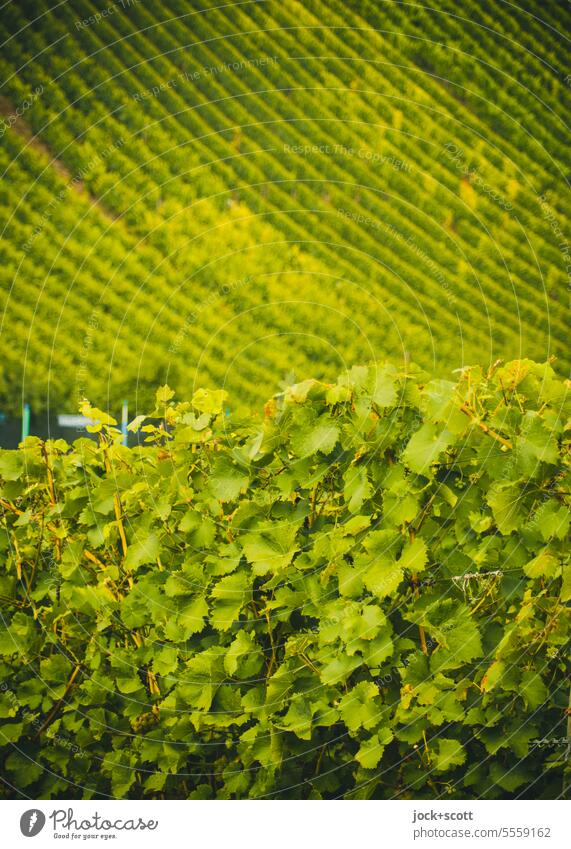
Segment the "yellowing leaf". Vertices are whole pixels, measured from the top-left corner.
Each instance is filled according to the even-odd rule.
[[[557,576],[561,573],[561,566],[557,558],[546,550],[523,566],[523,570],[528,577],[533,578],[545,577],[546,578],[553,578]]]
[[[225,401],[227,397],[227,392],[223,390],[208,390],[200,388],[194,395],[192,399],[192,404],[194,408],[200,412],[214,415],[218,415],[222,412]]]

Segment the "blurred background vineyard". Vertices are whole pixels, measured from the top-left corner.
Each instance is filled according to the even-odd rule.
[[[135,0],[94,4],[86,0],[5,3],[0,14],[1,208],[2,212],[0,410],[15,415],[25,401],[35,410],[75,411],[81,395],[116,413],[126,397],[134,415],[166,380],[182,396],[203,385],[227,388],[231,406],[256,408],[291,377],[332,378],[347,366],[376,359],[410,360],[437,374],[498,359],[557,357],[556,370],[566,374],[570,260],[565,221],[568,205],[569,149],[565,122],[571,97],[568,57],[570,12],[568,3],[533,0],[524,3],[438,0],[437,6],[375,0],[276,0],[224,3]]]

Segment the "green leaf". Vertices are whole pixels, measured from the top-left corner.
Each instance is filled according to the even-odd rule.
[[[213,544],[216,538],[217,527],[213,519],[206,515],[204,515],[197,510],[189,510],[183,517],[178,526],[179,530],[189,535],[188,541],[194,550],[209,549]]]
[[[24,469],[24,455],[22,452],[0,449],[0,478],[6,481],[13,481],[17,480],[22,476]]]
[[[561,574],[561,565],[556,557],[546,550],[541,553],[522,567],[526,575],[531,578],[538,578],[542,577],[549,578],[553,578]]]
[[[253,566],[255,575],[263,575],[270,572],[275,574],[291,563],[293,557],[298,548],[295,539],[297,531],[297,524],[284,522],[262,524],[256,532],[246,533],[241,537],[240,542],[243,551],[247,559]]]
[[[224,650],[219,646],[210,648],[197,654],[187,662],[182,682],[178,686],[176,690],[177,703],[181,709],[186,709],[190,706],[195,708],[199,711],[209,711],[217,691],[225,676],[223,665]]]
[[[144,783],[144,787],[148,790],[161,791],[164,789],[165,784],[168,777],[165,773],[158,772],[151,775],[146,779]]]
[[[567,507],[554,501],[548,501],[540,506],[532,518],[532,524],[538,528],[542,539],[546,542],[553,538],[563,540],[567,537],[571,520],[571,513]]]
[[[166,406],[170,400],[174,397],[175,393],[169,386],[165,384],[157,390],[156,395],[156,406],[159,408]]]
[[[44,767],[32,756],[28,757],[18,751],[14,751],[6,757],[5,766],[9,774],[17,787],[27,787],[41,777],[44,771]]]
[[[438,738],[435,745],[434,749],[430,748],[433,754],[433,768],[439,772],[446,772],[452,767],[462,765],[466,759],[466,753],[463,746],[459,741],[447,738]]]
[[[385,366],[374,370],[374,384],[372,394],[372,400],[375,405],[382,408],[395,406],[397,399],[397,393],[394,378],[394,369]]]
[[[343,536],[352,535],[356,535],[369,526],[371,522],[371,515],[357,515],[352,517],[343,523]]]
[[[355,757],[362,767],[366,769],[375,769],[378,765],[384,752],[385,746],[380,740],[378,735],[374,735],[368,739],[363,741]]]
[[[11,744],[18,741],[22,734],[24,724],[20,721],[15,723],[5,723],[0,725],[0,743],[5,744]]]
[[[313,711],[309,700],[300,696],[296,696],[295,700],[292,700],[290,706],[281,723],[281,727],[294,733],[302,740],[311,740],[312,730]]]
[[[125,558],[124,565],[125,569],[131,571],[137,570],[141,565],[155,562],[160,553],[160,541],[158,535],[154,533],[149,533],[145,538],[136,538],[128,547],[127,554]]]
[[[539,673],[530,670],[526,670],[522,674],[520,686],[522,695],[531,709],[535,710],[541,707],[549,699],[549,692]]]
[[[206,600],[198,594],[193,600],[187,603],[182,607],[176,620],[180,635],[178,639],[186,640],[195,633],[200,633],[203,629],[205,623],[205,619],[209,612]]]
[[[275,709],[279,708],[285,697],[291,690],[295,679],[294,675],[290,669],[285,665],[278,668],[274,674],[268,679],[265,702],[266,706],[271,706]]]
[[[243,470],[231,463],[227,457],[222,457],[215,462],[210,478],[209,486],[214,496],[219,500],[225,502],[234,500],[247,489],[249,481],[249,475]]]
[[[522,520],[521,497],[519,487],[512,485],[499,482],[492,485],[487,496],[487,501],[491,508],[498,530],[504,535],[508,535],[515,530],[517,530]]]
[[[409,493],[400,495],[393,494],[389,492],[385,492],[383,496],[383,509],[386,523],[394,527],[399,527],[406,523],[412,522],[418,512],[419,508],[418,498],[414,495]]]
[[[503,767],[499,762],[493,762],[490,767],[490,777],[492,785],[497,785],[507,792],[512,793],[524,784],[528,784],[532,778],[532,773],[524,768],[520,766]]]
[[[98,408],[92,406],[86,401],[81,403],[80,408],[80,413],[85,417],[105,426],[113,426],[117,425],[117,420]]]
[[[505,390],[513,390],[528,374],[533,363],[528,359],[520,359],[511,361],[498,369],[495,376],[500,386]]]
[[[351,657],[342,654],[333,659],[322,668],[320,674],[321,681],[327,685],[344,683],[353,670],[360,664],[360,659],[356,657]]]
[[[363,590],[363,581],[362,572],[352,564],[342,563],[337,570],[339,586],[339,591],[340,595],[352,598],[356,598],[360,596]]]
[[[230,646],[227,651],[224,658],[224,667],[228,674],[234,676],[241,678],[249,678],[254,676],[261,670],[264,660],[262,652],[252,636],[245,631],[239,631],[235,639]]]
[[[426,411],[427,418],[434,422],[444,423],[449,431],[456,435],[464,433],[470,425],[469,419],[459,408],[455,384],[445,380],[432,380],[425,386],[422,393],[423,405]]]
[[[290,403],[301,404],[311,397],[322,395],[325,385],[313,379],[309,379],[300,383],[289,385],[285,390],[285,400]]]
[[[140,415],[136,417],[127,425],[127,431],[136,433],[139,429],[143,422],[146,420],[147,416],[145,415]]]
[[[539,463],[555,464],[557,462],[558,452],[556,436],[536,412],[527,412],[523,419],[520,433],[515,442],[516,455],[520,466],[526,474],[531,475],[537,473]]]
[[[351,387],[344,385],[340,385],[336,384],[327,391],[326,396],[326,403],[332,406],[336,404],[343,403],[350,401],[352,396],[352,392]]]
[[[306,423],[302,423],[291,435],[291,445],[294,452],[301,458],[312,456],[319,452],[329,454],[335,446],[339,437],[339,429],[328,416],[324,415],[317,419],[311,418]]]
[[[420,537],[416,537],[413,542],[410,542],[405,545],[398,563],[401,568],[410,570],[413,573],[418,573],[424,571],[428,560],[427,547],[425,541]]]
[[[167,646],[164,646],[161,650],[156,653],[153,659],[153,669],[159,674],[163,676],[173,672],[178,667],[178,652],[176,648]]]
[[[420,474],[426,474],[438,459],[442,452],[454,442],[454,436],[445,428],[440,427],[432,423],[425,423],[411,438],[403,455],[403,459],[406,465],[413,471]]]
[[[228,630],[238,618],[243,607],[251,598],[250,581],[247,574],[239,572],[221,578],[210,593],[215,602],[212,608],[210,621],[214,628],[221,631]]]
[[[223,390],[212,390],[200,389],[193,395],[192,402],[193,407],[200,412],[215,415],[222,413],[227,396],[227,392]]]
[[[362,727],[366,729],[371,729],[378,723],[380,716],[380,705],[374,701],[380,694],[377,686],[370,682],[361,682],[341,698],[339,706],[340,714],[343,721],[350,731],[355,731]]]
[[[363,581],[368,590],[375,596],[381,599],[395,595],[404,577],[404,573],[399,560],[397,564],[392,558],[379,557],[363,572]]]
[[[72,668],[71,662],[62,654],[56,654],[42,660],[40,664],[40,672],[41,680],[48,684],[61,685],[69,678]]]
[[[358,513],[362,507],[363,501],[369,498],[372,493],[372,488],[367,476],[366,466],[351,466],[344,476],[344,496],[345,500],[348,504],[349,511],[353,514]]]
[[[131,674],[127,673],[116,676],[116,684],[120,693],[127,695],[137,693],[143,689],[142,683],[138,675],[136,669]]]

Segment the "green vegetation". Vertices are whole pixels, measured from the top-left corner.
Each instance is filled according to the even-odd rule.
[[[84,394],[106,400],[106,408],[117,411],[123,396],[144,410],[154,386],[166,382],[189,396],[198,384],[223,385],[238,406],[256,406],[290,373],[328,379],[348,364],[382,358],[413,360],[442,377],[459,365],[525,356],[541,360],[556,354],[561,374],[570,365],[565,345],[569,248],[563,232],[569,162],[562,117],[569,109],[566,40],[570,11],[564,4],[531,0],[523,10],[510,3],[494,3],[493,13],[474,0],[441,3],[437,9],[391,2],[309,2],[213,4],[184,1],[116,3],[106,16],[89,0],[54,5],[44,0],[19,0],[4,7],[0,24],[1,204],[4,215],[0,286],[7,296],[3,315],[0,393],[3,409],[18,409],[23,394],[35,410],[53,404],[72,410]]]
[[[550,365],[520,360],[495,369],[463,369],[457,383],[429,377],[412,364],[406,373],[390,365],[351,368],[334,385],[311,380],[293,385],[267,403],[264,418],[226,416],[224,391],[199,389],[189,402],[176,402],[167,385],[156,392],[156,409],[130,423],[145,443],[129,450],[108,415],[84,403],[98,440],[44,442],[30,436],[17,451],[0,451],[1,547],[4,551],[0,587],[6,619],[0,640],[2,770],[10,786],[32,798],[146,797],[151,798],[370,798],[554,798],[563,793],[567,735],[570,569],[564,548],[569,526],[569,383],[558,379]]]

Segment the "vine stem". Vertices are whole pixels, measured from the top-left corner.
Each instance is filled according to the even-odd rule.
[[[419,625],[419,635],[421,646],[422,651],[424,655],[428,655],[428,651],[424,626]]]
[[[4,499],[0,498],[0,505],[6,510],[10,511],[16,515],[20,516],[24,514],[24,511],[18,508],[14,505]],[[56,527],[55,523],[46,522],[45,526],[49,530],[53,532]],[[36,520],[37,520],[38,515],[42,517],[43,522],[43,514],[35,514],[31,517]]]
[[[47,479],[50,502],[52,508],[56,506],[57,502],[54,480],[53,473],[48,453],[44,444],[42,444],[41,451],[45,461],[47,473]],[[56,555],[57,562],[61,561],[62,552],[61,539],[56,535],[55,539]],[[59,528],[59,524],[56,520],[54,524],[56,528]]]
[[[428,650],[424,626],[419,625],[419,636],[421,648],[424,655],[428,655]],[[417,585],[418,575],[414,572],[412,575],[412,581],[416,598],[420,597]],[[414,542],[415,536],[415,532],[413,528],[409,526],[409,540],[411,544]]]
[[[508,448],[513,449],[512,443],[490,428],[483,422],[476,417],[471,409],[464,403],[459,409],[466,415],[485,433],[490,436],[503,445]]]
[[[114,494],[114,512],[120,536],[123,558],[127,556],[128,546],[123,521],[123,514],[121,501],[117,490]],[[108,454],[108,446],[106,440],[103,438],[101,442],[103,450],[105,468],[108,475],[110,475],[112,471],[112,466]]]
[[[38,738],[48,726],[52,723],[70,691],[82,667],[78,664],[74,669],[70,677],[63,695],[56,703],[50,712],[50,713],[34,737],[34,740]]]
[[[266,678],[270,678],[273,671],[276,659],[276,650],[274,642],[273,635],[270,618],[269,611],[264,611],[267,622],[268,627],[268,631],[272,653],[268,667]]]
[[[4,500],[5,499],[0,498],[0,504],[5,510],[9,510],[17,515],[23,515],[23,511],[13,505],[9,502]]]
[[[311,493],[310,498],[310,513],[308,522],[310,527],[313,525],[316,517],[316,511],[317,495],[319,484],[316,484]]]
[[[317,759],[316,767],[314,773],[314,775],[318,775],[321,765],[322,760],[325,753],[326,747],[327,749],[327,744],[323,744],[320,749],[320,752]]]
[[[85,549],[83,553],[87,560],[89,560],[100,568],[105,571],[107,568],[105,564],[97,557],[93,553],[86,549]]]

